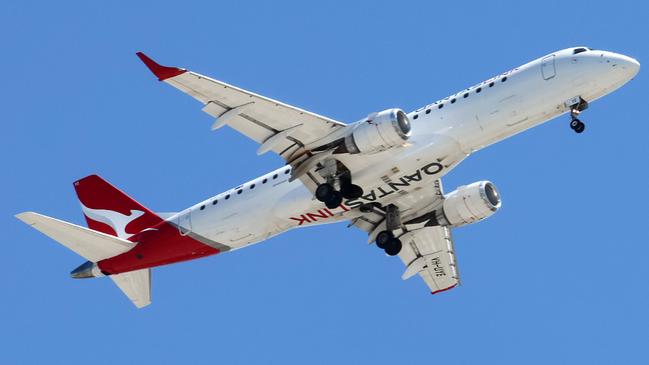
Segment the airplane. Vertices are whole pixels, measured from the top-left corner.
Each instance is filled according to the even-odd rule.
[[[286,161],[284,166],[175,213],[157,213],[148,209],[96,174],[73,182],[88,228],[32,212],[17,213],[17,218],[88,260],[70,273],[73,278],[110,277],[138,309],[151,303],[151,268],[240,249],[295,228],[346,221],[368,233],[368,241],[390,256],[398,256],[404,264],[403,281],[419,274],[433,295],[456,287],[460,280],[451,229],[485,220],[501,208],[501,196],[492,181],[480,181],[459,187],[450,193],[444,193],[441,178],[474,152],[564,114],[569,114],[570,126],[577,134],[585,131],[585,125],[578,117],[595,100],[617,89],[635,77],[640,67],[639,61],[624,55],[581,46],[556,51],[408,113],[398,108],[383,110],[348,124],[271,99],[182,68],[162,66],[141,52],[136,54],[158,79],[193,97],[203,105],[203,111],[215,118],[211,130],[228,126],[259,143],[258,155],[273,151]]]

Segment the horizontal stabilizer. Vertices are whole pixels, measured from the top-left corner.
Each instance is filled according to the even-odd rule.
[[[141,308],[150,304],[151,304],[151,269],[142,269],[134,271],[110,276],[110,277],[115,283],[133,303],[137,308]]]
[[[36,213],[32,212],[26,212],[15,215],[17,218],[58,242],[83,257],[92,262],[97,262],[107,258],[112,257],[130,250],[134,245],[134,243],[117,237],[96,231],[70,223]]]

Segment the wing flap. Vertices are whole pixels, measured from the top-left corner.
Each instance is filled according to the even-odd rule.
[[[418,273],[430,289],[433,294],[450,289],[459,284],[459,276],[450,229],[445,227],[426,227],[421,229],[407,233],[400,237],[403,247],[399,255],[401,259],[407,267],[402,277],[404,280]]]

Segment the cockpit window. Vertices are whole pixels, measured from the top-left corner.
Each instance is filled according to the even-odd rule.
[[[588,48],[575,48],[573,51],[573,55],[584,52],[588,51]]]

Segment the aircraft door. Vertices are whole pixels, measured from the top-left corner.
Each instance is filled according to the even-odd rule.
[[[555,55],[551,55],[542,59],[541,72],[542,70],[542,76],[544,80],[548,80],[555,77],[556,76]]]
[[[179,215],[178,222],[178,228],[180,232],[181,236],[185,236],[191,232],[192,231],[191,210],[186,210],[186,211]]]

